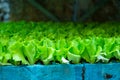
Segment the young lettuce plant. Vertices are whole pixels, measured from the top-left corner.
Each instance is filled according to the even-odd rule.
[[[77,64],[80,63],[81,56],[85,48],[85,47],[82,40],[79,38],[75,38],[77,39],[72,40],[70,44],[72,45],[69,46],[69,50],[67,54],[68,60],[72,62],[73,63]]]
[[[41,40],[39,44],[41,45],[37,45],[39,57],[40,59],[43,63],[44,64],[49,64],[51,60],[52,62],[54,59],[54,53],[55,51],[53,42],[47,38],[45,38]]]
[[[9,65],[9,62],[8,62],[11,58],[11,54],[7,53],[6,54],[3,50],[3,47],[1,43],[0,44],[0,65]]]
[[[12,55],[12,59],[15,63],[12,64],[17,64],[17,62],[22,62],[22,64],[29,64],[29,63],[25,58],[23,51],[23,47],[22,49],[23,44],[19,41],[15,41],[17,42],[13,42],[13,43],[9,45],[8,50],[11,55]]]
[[[36,59],[35,61],[36,50],[36,46],[34,45],[34,41],[33,40],[31,41],[26,41],[23,45],[23,52],[24,54],[27,58],[29,62],[29,64],[33,65],[34,64],[35,64]]]
[[[116,59],[120,59],[120,45],[116,40],[116,39],[117,38],[112,37],[114,38],[105,39],[104,51],[105,51],[107,55],[105,56],[109,59],[113,58],[111,57],[116,57]],[[120,41],[120,39],[117,39],[119,41]]]
[[[47,59],[46,57],[43,61],[44,64],[49,64],[51,60],[52,62],[54,59],[54,57],[55,49],[51,47],[48,47],[47,50],[47,55],[48,53]]]
[[[10,40],[1,40],[0,45],[0,64],[3,65],[11,65],[10,61],[12,56],[9,52],[8,49],[8,41]]]
[[[84,44],[85,42],[85,49],[82,55],[82,58],[86,60],[87,62],[91,63],[95,63],[96,61],[96,55],[95,57],[97,50],[97,48],[95,38],[91,38],[89,39],[85,39]]]
[[[55,49],[56,49],[54,54],[55,60],[60,62],[61,63],[67,63],[68,65],[69,62],[66,58],[66,53],[68,53],[68,49],[67,48],[68,46],[66,40],[62,38],[63,39],[57,40],[56,39],[55,45]]]
[[[66,59],[67,55],[65,54],[69,52],[68,51],[66,48],[60,48],[62,49],[55,50],[54,56],[56,61],[57,61],[64,64],[69,64],[69,60]]]
[[[105,57],[110,60],[113,56],[114,58],[114,54],[113,54],[115,46],[114,43],[115,45],[115,38],[104,38],[105,43],[103,48],[103,52],[106,54]]]
[[[96,61],[97,62],[101,61],[104,62],[108,62],[110,60],[104,56],[106,56],[106,54],[103,50],[105,43],[105,42],[104,38],[100,37],[97,37],[95,38],[96,42],[97,49],[95,57],[97,58]]]

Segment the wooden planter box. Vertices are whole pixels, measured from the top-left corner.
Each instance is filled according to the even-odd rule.
[[[77,64],[75,65],[71,64],[67,64],[51,65],[40,65],[24,66],[0,66],[0,80],[120,80],[120,63],[111,63],[107,64]]]

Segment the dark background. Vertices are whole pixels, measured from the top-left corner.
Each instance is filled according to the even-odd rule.
[[[120,0],[9,0],[10,8],[10,20],[13,21],[19,21],[23,20],[28,21],[61,21],[65,22],[66,21],[83,22],[97,21],[101,22],[110,21],[120,21]]]

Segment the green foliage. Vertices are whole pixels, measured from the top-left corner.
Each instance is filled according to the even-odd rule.
[[[114,58],[118,61],[120,61],[120,24],[116,23],[101,23],[103,24],[95,23],[84,24],[64,23],[54,23],[50,22],[48,23],[42,22],[38,23],[28,22],[30,23],[24,22],[11,22],[9,23],[0,23],[0,64],[3,65],[13,64],[14,65],[21,65],[25,64],[30,65],[41,63],[45,64],[45,65],[53,63],[63,63],[67,64],[71,63],[75,64],[82,63],[82,60],[86,60],[85,61],[90,63],[103,62],[108,62],[113,58]]]

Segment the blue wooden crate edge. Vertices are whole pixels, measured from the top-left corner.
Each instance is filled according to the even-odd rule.
[[[67,64],[51,65],[38,65],[22,66],[0,66],[0,80],[97,80],[95,79],[100,80],[120,80],[120,63],[101,64],[90,64],[87,63],[83,64]]]

